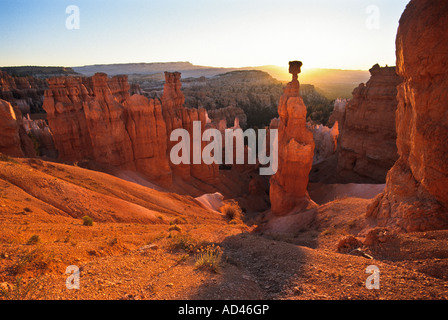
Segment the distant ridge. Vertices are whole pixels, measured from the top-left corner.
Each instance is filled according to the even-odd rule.
[[[102,72],[112,76],[122,74],[138,76],[140,75],[149,76],[153,75],[154,79],[164,80],[163,72],[167,71],[172,72],[176,71],[181,72],[183,79],[189,78],[212,77],[222,74],[234,71],[240,71],[257,70],[266,72],[277,80],[286,82],[290,80],[291,76],[288,72],[287,67],[281,67],[273,65],[241,67],[237,68],[216,67],[195,65],[187,61],[179,61],[177,62],[127,63],[105,64],[98,64],[74,67],[70,68],[64,67],[25,66],[7,67],[0,67],[1,70],[15,76],[32,76],[40,78],[46,78],[58,76],[91,76],[98,72]],[[351,98],[353,89],[357,87],[360,83],[364,83],[368,81],[370,74],[367,70],[353,70],[331,69],[316,68],[316,69],[303,70],[299,77],[301,83],[313,84],[318,91],[330,99],[343,98]]]
[[[215,67],[195,65],[189,62],[184,61],[180,62],[131,63],[101,64],[73,67],[73,70],[89,77],[97,72],[104,72],[111,76],[120,74],[137,75],[153,75],[160,74],[160,78],[163,78],[162,72],[167,71],[173,72],[177,71],[182,73],[182,78],[185,79],[191,77],[212,77],[221,74],[234,71],[257,70],[263,71],[268,73],[273,77],[281,81],[288,81],[292,78],[286,67],[281,67],[273,65],[257,66],[253,66],[238,68]],[[361,83],[365,83],[369,79],[370,75],[367,70],[353,70],[331,69],[316,68],[316,69],[303,70],[299,77],[301,82],[315,85],[317,89],[329,99],[344,98],[351,98],[352,91]]]
[[[38,78],[46,78],[59,76],[82,75],[75,72],[72,68],[59,66],[61,67],[34,66],[13,66],[11,67],[0,67],[0,70],[6,72],[10,75],[19,77],[28,76],[32,76]]]

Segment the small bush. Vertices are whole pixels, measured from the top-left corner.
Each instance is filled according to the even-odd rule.
[[[182,229],[177,224],[173,224],[175,225],[171,225],[169,228],[169,231],[176,231],[181,232]]]
[[[45,253],[41,245],[36,247],[36,248],[30,251],[23,253],[19,258],[12,266],[7,269],[13,275],[18,275],[23,273],[27,270],[39,270],[43,271],[47,270],[53,261],[52,254]]]
[[[195,260],[195,267],[199,269],[205,269],[217,273],[220,271],[220,264],[222,256],[222,251],[220,247],[213,245],[208,246],[200,249],[198,254]]]
[[[241,209],[237,203],[235,202],[228,202],[221,207],[221,212],[229,221],[242,219],[241,218],[241,213],[242,215]]]
[[[93,226],[93,220],[92,218],[88,216],[85,216],[81,219],[83,219],[83,225],[86,226]]]
[[[118,239],[117,238],[113,238],[109,243],[110,246],[113,246],[117,244],[118,243]]]
[[[40,237],[38,235],[35,235],[31,236],[27,242],[28,245],[34,245],[40,242]]]
[[[169,243],[168,245],[170,250],[182,250],[186,252],[191,253],[195,251],[195,249],[199,246],[198,241],[197,241],[190,236],[192,235],[187,234],[183,234],[181,235],[176,235],[171,238]]]
[[[16,277],[14,285],[4,286],[6,287],[0,287],[0,298],[7,300],[24,300],[31,299],[35,298],[38,291],[39,286],[43,281],[40,279],[34,279],[25,284],[20,277]]]

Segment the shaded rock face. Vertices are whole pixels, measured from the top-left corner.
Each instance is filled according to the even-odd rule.
[[[13,107],[18,107],[22,114],[34,113],[38,113],[42,112],[42,108],[44,92],[48,86],[46,81],[42,79],[38,79],[30,76],[22,77],[14,77],[3,71],[0,71],[0,99],[10,102]]]
[[[297,73],[293,73],[293,80],[284,88],[284,93],[280,99],[278,107],[279,118],[278,127],[278,172],[270,178],[270,197],[272,213],[275,215],[284,215],[289,213],[293,209],[300,210],[309,205],[310,201],[307,191],[308,178],[312,165],[315,145],[312,132],[307,129],[306,122],[306,107],[299,92],[300,85],[297,79]],[[292,65],[290,71],[300,72],[300,68],[296,65]],[[277,124],[271,123],[272,127]]]
[[[392,225],[407,232],[448,228],[448,110],[447,106],[448,96],[448,32],[448,2],[441,0],[412,0],[401,17],[396,41],[397,53],[397,72],[405,80],[398,86],[398,107],[396,115],[397,139],[398,152],[400,157],[388,174],[386,188],[383,194],[379,195],[368,208],[367,217],[373,218],[379,226]]]
[[[53,137],[52,133],[48,125],[45,120],[31,120],[28,114],[27,117],[22,117],[22,121],[21,121],[23,129],[27,136],[30,137],[33,143],[33,149],[36,153],[37,156],[44,156],[56,159],[58,156],[58,154],[54,144]]]
[[[333,127],[337,121],[338,125],[338,129],[341,131],[343,128],[344,123],[345,119],[345,113],[346,107],[349,101],[350,100],[344,99],[336,99],[334,103],[334,108],[332,113],[326,125],[328,127]]]
[[[366,84],[362,84],[353,91],[353,97],[345,107],[343,125],[340,133],[338,155],[338,173],[346,182],[363,183],[384,183],[386,179],[386,174],[398,158],[396,143],[395,114],[397,107],[397,85],[402,81],[395,71],[395,67],[382,67],[376,65],[370,70],[371,78]],[[338,115],[341,111],[342,108],[338,108]]]
[[[336,153],[338,143],[339,129],[337,120],[331,128],[321,125],[313,126],[312,129],[315,145],[313,164],[316,164],[327,159]]]
[[[109,78],[103,73],[98,73],[89,78],[75,77],[62,77],[49,79],[49,88],[45,93],[45,100],[43,106],[47,113],[47,117],[54,139],[54,143],[61,159],[69,161],[93,160],[99,163],[141,172],[152,179],[166,183],[171,183],[171,172],[166,155],[167,140],[166,135],[166,128],[162,113],[160,102],[137,95],[129,97],[129,86],[126,75]]]

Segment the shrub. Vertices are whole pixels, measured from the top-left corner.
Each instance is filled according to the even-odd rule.
[[[220,247],[214,245],[210,245],[203,248],[201,248],[195,260],[195,267],[199,269],[205,269],[217,273],[220,271],[220,264],[222,256],[222,251]]]
[[[23,282],[21,277],[16,277],[14,285],[10,285],[2,287],[0,287],[0,298],[7,300],[23,300],[36,298],[36,294],[37,294],[39,290],[39,286],[42,282],[42,279],[34,279],[26,283]]]
[[[12,275],[16,275],[21,274],[30,269],[43,271],[47,270],[53,261],[52,254],[45,253],[41,245],[37,247],[30,251],[23,253],[19,258],[12,266],[7,269]]]
[[[175,225],[171,225],[169,228],[169,231],[176,231],[181,232],[182,229],[177,224],[173,224]]]
[[[179,234],[181,235],[176,235],[171,238],[169,244],[169,249],[174,250],[182,250],[186,252],[190,253],[194,252],[197,247],[199,246],[199,242],[192,237],[191,235],[187,234]]]
[[[235,220],[239,220],[241,217],[241,209],[237,203],[235,202],[227,202],[229,203],[225,203],[220,209],[222,214],[230,221]]]
[[[28,245],[34,245],[40,242],[40,237],[38,235],[35,235],[31,236],[27,242]]]
[[[88,216],[85,216],[81,219],[83,219],[83,225],[88,226],[93,226],[93,220],[92,218]]]

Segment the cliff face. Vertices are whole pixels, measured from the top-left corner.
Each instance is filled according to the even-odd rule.
[[[48,80],[50,88],[45,93],[44,108],[47,112],[47,117],[54,139],[54,143],[61,159],[69,161],[93,160],[101,164],[137,171],[164,185],[171,185],[173,173],[187,180],[191,177],[204,181],[212,181],[218,174],[218,165],[194,164],[173,165],[169,159],[171,147],[178,143],[168,141],[172,131],[178,128],[187,129],[191,138],[190,145],[193,146],[193,121],[201,121],[201,133],[205,128],[208,117],[205,109],[188,109],[183,107],[184,97],[180,89],[180,73],[165,73],[166,81],[162,101],[147,98],[137,94],[130,96],[129,92],[130,88],[126,76],[116,76],[109,79],[105,73],[98,73],[89,78],[75,77],[52,78]]]
[[[353,91],[353,99],[345,106],[345,116],[339,140],[338,159],[338,174],[348,182],[363,183],[385,183],[387,171],[392,167],[398,157],[396,143],[395,114],[397,107],[397,85],[402,81],[396,73],[394,67],[380,67],[376,65],[370,70],[371,78],[366,84],[362,84]]]
[[[31,112],[35,113],[42,112],[43,97],[45,89],[47,88],[47,82],[42,79],[38,79],[30,76],[22,77],[14,77],[3,71],[0,71],[0,99],[6,100],[14,107],[18,107],[23,115]]]
[[[397,72],[405,80],[398,86],[398,107],[396,115],[397,139],[398,152],[400,157],[388,174],[386,188],[383,194],[379,195],[368,209],[367,216],[373,218],[381,225],[393,225],[405,231],[415,231],[448,228],[448,113],[447,109],[448,93],[446,89],[448,85],[448,2],[441,0],[412,0],[401,17],[396,41],[397,53]]]
[[[300,94],[299,90],[300,86],[296,76],[286,87],[278,105],[279,118],[278,131],[278,172],[270,178],[270,197],[272,213],[276,215],[284,215],[294,209],[300,210],[309,205],[310,201],[307,191],[308,178],[312,165],[315,145],[312,132],[307,129],[306,124],[306,107]]]
[[[99,73],[90,78],[72,77],[53,78],[48,80],[50,88],[45,93],[44,108],[47,112],[48,121],[53,134],[55,145],[61,159],[71,161],[79,161],[85,159],[93,160],[99,163],[119,167],[124,169],[141,171],[151,179],[171,183],[171,173],[166,155],[166,128],[162,115],[160,102],[136,95],[129,97],[129,87],[126,76],[118,76],[109,79],[106,74]]]

